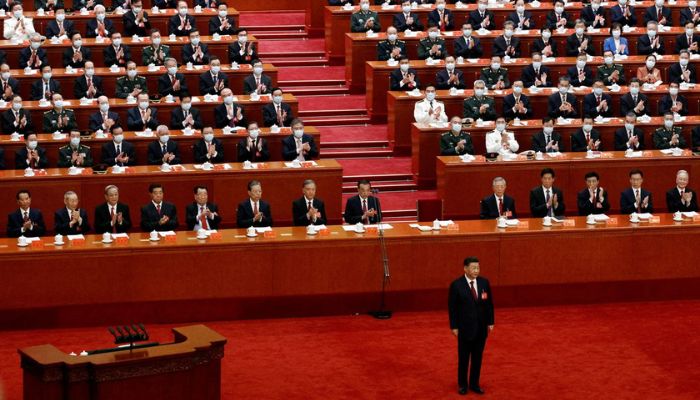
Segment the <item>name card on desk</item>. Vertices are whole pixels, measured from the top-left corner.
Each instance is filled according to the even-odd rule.
[[[524,221],[522,220],[518,222],[517,229],[529,229],[529,221]]]
[[[618,224],[618,218],[616,217],[612,217],[608,219],[607,218],[606,224],[610,226],[617,226]]]
[[[659,224],[660,222],[660,216],[653,216],[649,219],[649,223],[652,224]]]
[[[562,226],[567,227],[575,227],[576,225],[576,221],[573,219],[564,219],[563,222]]]

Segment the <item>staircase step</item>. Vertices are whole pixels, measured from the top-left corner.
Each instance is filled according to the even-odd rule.
[[[372,187],[376,189],[381,189],[381,191],[413,191],[417,189],[417,185],[412,179],[408,180],[392,180],[394,181],[380,180],[372,179]],[[356,184],[352,182],[348,182],[343,184],[343,188],[342,189],[343,193],[355,193],[357,190]]]
[[[324,148],[321,154],[321,158],[366,158],[389,157],[393,156],[393,150],[386,148],[370,148],[358,149],[354,148],[350,149],[326,149]]]
[[[279,31],[304,31],[306,27],[302,24],[297,24],[275,25],[267,25],[253,24],[245,26],[246,30],[250,33],[256,32]],[[253,36],[257,37],[257,33]]]
[[[380,147],[389,148],[389,142],[380,140],[378,141],[368,140],[366,141],[362,141],[354,142],[350,141],[346,142],[328,142],[324,141],[323,144],[324,149],[338,149],[355,148],[376,147]],[[322,136],[323,139],[323,133]]]
[[[304,110],[300,105],[299,116],[304,117],[322,117],[345,116],[359,116],[366,115],[367,112],[366,109],[320,109],[322,110],[314,109],[310,110],[308,109]]]
[[[309,117],[303,119],[306,125],[319,127],[326,126],[358,125],[359,124],[369,124],[370,120],[369,116],[363,115],[359,115],[355,116],[337,116],[333,117],[329,116],[325,117]]]
[[[264,62],[273,64],[276,67],[280,67],[319,66],[324,66],[328,65],[328,60],[325,55],[319,56],[299,56],[293,55],[289,57],[268,56],[262,55],[260,57]]]
[[[343,95],[350,94],[350,88],[343,84],[320,86],[292,86],[288,85],[283,82],[278,82],[280,87],[286,92],[294,94],[296,96],[328,95]]]
[[[259,40],[291,39],[304,39],[308,37],[305,30],[293,31],[283,31],[248,31]]]
[[[334,87],[338,86],[345,87],[345,79],[328,79],[306,80],[286,80],[282,78],[277,81],[280,86],[287,86],[303,88],[326,87]],[[281,71],[278,73],[281,74]],[[278,71],[280,70],[278,67]]]
[[[343,175],[343,185],[350,184],[356,184],[357,181],[364,179],[375,181],[413,181],[413,174],[398,174],[388,173],[386,174],[371,174],[349,175]]]

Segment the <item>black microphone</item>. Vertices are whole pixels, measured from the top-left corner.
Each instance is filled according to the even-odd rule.
[[[124,325],[124,329],[127,333],[130,340],[131,341],[138,339],[138,332],[132,332],[132,331],[129,326],[130,325]]]
[[[146,339],[146,335],[142,332],[140,332],[137,325],[135,324],[131,325],[132,329],[136,334],[139,339],[144,340]]]
[[[116,332],[113,328],[114,327],[108,327],[108,331],[114,336],[115,340],[115,341],[119,341],[120,339]]]
[[[116,326],[116,328],[120,335],[120,340],[124,340],[127,336],[127,334],[122,330],[120,326]]]
[[[149,335],[145,327],[142,323],[139,323],[138,325],[143,332],[145,336],[146,339],[150,338],[149,337]]]

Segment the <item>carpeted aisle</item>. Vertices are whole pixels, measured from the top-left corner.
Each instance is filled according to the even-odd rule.
[[[697,333],[700,328],[699,301],[686,301],[539,308],[497,309],[497,325],[488,342],[481,384],[491,399],[700,399],[700,372],[696,366],[700,355],[700,340]],[[223,371],[223,391],[225,399],[440,399],[461,398],[455,393],[456,344],[448,329],[445,312],[398,314],[390,321],[377,321],[365,316],[225,322],[206,324],[229,338]],[[87,343],[84,347],[104,345],[108,334],[100,328],[84,329],[0,332],[0,370],[10,399],[21,399],[21,375],[15,348],[50,341],[64,350],[82,350],[76,343]],[[168,326],[150,328],[161,339],[168,338]]]

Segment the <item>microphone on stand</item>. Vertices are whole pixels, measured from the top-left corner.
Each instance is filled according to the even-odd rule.
[[[389,310],[385,310],[385,304],[386,290],[391,278],[389,266],[388,252],[387,251],[384,235],[384,231],[382,221],[382,213],[378,198],[376,196],[380,190],[372,187],[371,192],[375,195],[375,205],[377,213],[376,218],[377,219],[378,235],[380,243],[380,247],[382,258],[383,275],[382,280],[382,287],[380,297],[380,305],[379,310],[369,312],[370,315],[377,319],[390,319],[393,313]]]

